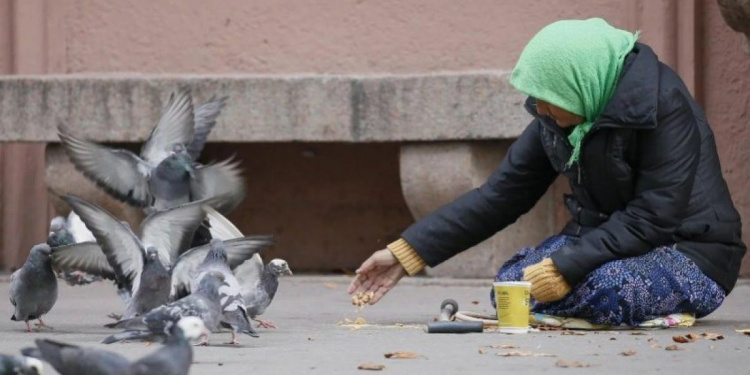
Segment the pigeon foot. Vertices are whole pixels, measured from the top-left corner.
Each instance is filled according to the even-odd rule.
[[[231,340],[225,344],[238,346],[240,344],[236,337],[236,335],[234,331],[232,331],[231,334]]]
[[[36,323],[35,325],[40,331],[42,328],[46,328],[50,330],[53,330],[54,328],[45,324],[42,319],[38,319],[39,323]],[[27,324],[28,326],[28,323]]]
[[[26,326],[26,331],[27,333],[31,333],[32,332],[31,327],[28,321],[25,322]]]
[[[209,342],[208,337],[207,335],[202,335],[200,341],[193,345],[194,346],[209,346]]]
[[[258,323],[257,327],[261,328],[274,329],[276,328],[275,323],[272,321],[266,321],[258,319],[253,319]]]

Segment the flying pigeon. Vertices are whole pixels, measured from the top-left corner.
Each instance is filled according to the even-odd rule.
[[[165,339],[170,335],[171,327],[184,317],[193,316],[201,318],[209,330],[214,331],[218,329],[222,313],[221,298],[219,289],[227,285],[222,274],[218,272],[211,272],[204,276],[196,290],[191,294],[174,302],[156,308],[142,316],[125,320],[109,325],[110,328],[123,328],[123,332],[105,338],[102,342],[108,344],[119,341],[138,339],[142,340]],[[208,334],[204,334],[199,345],[208,345]]]
[[[197,165],[196,161],[209,133],[227,98],[212,99],[194,112],[192,99],[188,91],[180,90],[172,94],[161,118],[144,144],[139,155],[123,149],[113,149],[75,137],[64,127],[59,127],[58,134],[64,148],[77,169],[118,200],[146,209],[147,213],[163,210],[194,201],[220,196],[224,199],[214,202],[220,212],[228,212],[242,201],[245,193],[244,183],[236,162],[230,160],[208,165]]]
[[[99,206],[72,195],[62,197],[81,218],[97,240],[97,244],[90,242],[55,248],[53,258],[57,267],[65,270],[70,269],[79,270],[115,280],[119,287],[132,297],[127,302],[124,318],[129,318],[146,312],[169,301],[171,275],[167,268],[172,266],[179,254],[187,249],[194,232],[204,218],[203,201],[190,203],[151,214],[140,225],[140,238],[131,231],[130,227],[117,219]]]
[[[283,275],[293,275],[286,261],[281,259],[274,259],[266,267],[258,253],[235,269],[234,269],[234,273],[240,283],[247,310],[253,320],[259,323],[260,327],[270,328],[275,327],[273,322],[257,319],[271,303],[278,288],[278,278]],[[243,236],[241,231],[223,215],[207,205],[204,209],[207,213],[206,219],[210,224],[211,237],[225,240]]]
[[[14,356],[0,354],[0,374],[5,375],[41,375],[43,370],[43,364],[38,359],[24,356],[19,358]]]
[[[241,289],[238,281],[233,274],[230,268],[227,255],[224,244],[220,239],[212,239],[210,243],[210,250],[201,264],[197,269],[197,275],[193,279],[190,286],[191,290],[197,288],[203,276],[211,272],[217,272],[223,275],[227,286],[219,289],[221,300],[222,312],[221,325],[231,329],[231,340],[228,344],[238,345],[239,343],[236,338],[236,333],[244,333],[253,337],[258,337],[249,321],[244,301],[242,297]]]
[[[40,328],[46,326],[42,319],[43,315],[47,314],[55,304],[58,293],[57,279],[52,268],[50,257],[51,248],[46,244],[38,244],[32,248],[26,261],[22,267],[11,275],[10,284],[10,302],[15,308],[11,321],[25,321],[27,333],[31,331],[29,320],[38,319]]]
[[[62,375],[97,375],[101,374],[116,375],[144,375],[149,374],[172,375],[187,375],[193,358],[193,351],[189,341],[198,339],[208,333],[203,321],[197,317],[186,317],[179,320],[174,326],[170,327],[170,333],[164,346],[147,356],[133,362],[116,353],[92,348],[83,348],[73,345],[47,340],[40,339],[36,340],[37,348],[28,348],[21,350],[24,354],[35,356],[48,362]]]
[[[46,242],[52,248],[70,245],[77,243],[95,241],[93,234],[85,226],[78,215],[72,210],[67,217],[58,216],[52,219],[50,225],[50,231]],[[80,271],[59,271],[57,277],[62,279],[69,285],[73,286],[86,285],[96,281],[101,281],[101,277],[93,275]]]

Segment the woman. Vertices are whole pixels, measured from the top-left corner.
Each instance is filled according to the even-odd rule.
[[[648,46],[636,42],[637,35],[614,28],[601,19],[558,21],[542,29],[525,47],[511,76],[511,85],[529,96],[525,107],[534,118],[484,185],[455,200],[408,228],[399,240],[364,261],[348,291],[374,291],[374,304],[406,274],[414,275],[427,265],[434,266],[500,231],[531,209],[559,174],[567,176],[573,193],[564,199],[573,218],[562,232],[534,248],[523,249],[498,270],[497,280],[526,280],[532,282],[533,311],[557,316],[582,318],[596,324],[634,325],[652,318],[679,312],[692,313],[701,318],[716,310],[735,285],[745,248],[741,238],[741,223],[721,171],[714,138],[703,113],[675,72],[660,62]]]

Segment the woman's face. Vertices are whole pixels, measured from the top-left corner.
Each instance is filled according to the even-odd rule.
[[[560,128],[568,128],[572,126],[578,125],[584,122],[584,117],[572,113],[539,99],[536,100],[538,114],[552,118]]]

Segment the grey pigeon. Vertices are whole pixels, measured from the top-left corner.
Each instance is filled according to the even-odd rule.
[[[57,279],[52,268],[50,256],[50,248],[46,243],[35,245],[31,250],[26,261],[22,267],[11,275],[10,286],[10,302],[16,308],[10,320],[26,322],[27,333],[31,331],[29,320],[38,319],[40,328],[46,326],[42,319],[43,315],[47,314],[55,304],[58,293]]]
[[[121,321],[108,326],[112,328],[122,328],[126,331],[105,338],[102,342],[108,344],[119,341],[136,339],[145,340],[154,340],[165,339],[170,335],[171,327],[184,317],[193,316],[201,318],[209,330],[214,331],[218,329],[222,313],[221,298],[219,289],[227,285],[222,274],[218,272],[211,272],[204,276],[196,290],[191,294],[174,302],[156,308],[142,316]],[[209,335],[205,334],[200,344],[207,344]]]
[[[88,230],[75,212],[71,211],[67,218],[59,216],[52,219],[50,225],[50,231],[46,242],[52,248],[70,245],[77,243],[95,241],[93,234]],[[75,286],[86,285],[96,281],[101,281],[101,277],[75,270],[77,271],[62,271],[58,272],[58,277],[64,280],[68,285]]]
[[[260,320],[256,317],[261,315],[273,300],[279,284],[278,278],[283,275],[293,275],[286,261],[281,259],[275,259],[265,267],[259,253],[234,269],[234,273],[240,283],[244,299],[246,303],[247,311],[256,322],[262,327],[270,328],[274,326],[273,322]],[[241,231],[223,215],[207,205],[204,209],[207,213],[206,219],[210,224],[211,237],[225,240],[243,236]]]
[[[172,94],[160,120],[143,146],[139,156],[127,150],[110,148],[75,137],[64,127],[58,128],[58,134],[64,148],[76,168],[115,198],[132,205],[146,209],[147,213],[163,210],[190,202],[219,196],[224,199],[215,201],[216,208],[223,212],[227,212],[239,204],[244,197],[244,183],[237,164],[229,160],[209,165],[197,165],[196,160],[227,98],[213,99],[193,112],[192,98],[187,91],[182,90]]]
[[[211,272],[218,272],[223,275],[227,286],[219,289],[221,299],[222,311],[221,325],[227,328],[231,329],[231,340],[228,344],[238,345],[239,343],[236,338],[236,333],[243,333],[254,337],[258,337],[249,321],[241,291],[240,284],[233,274],[230,268],[227,255],[224,244],[220,239],[212,239],[210,243],[210,249],[204,260],[197,269],[197,274],[191,283],[191,289],[195,289],[205,275]]]
[[[190,203],[151,214],[140,225],[140,238],[133,233],[130,228],[100,207],[75,196],[69,195],[63,198],[73,209],[92,232],[98,244],[84,243],[54,249],[53,256],[56,266],[64,270],[72,269],[79,270],[115,280],[119,288],[130,294],[124,317],[129,318],[146,312],[167,302],[170,294],[170,274],[166,267],[171,267],[181,252],[186,251],[193,234],[205,216],[202,206],[204,201]]]
[[[254,264],[242,265],[235,270],[235,274],[241,285],[243,298],[246,304],[247,312],[250,318],[258,322],[260,327],[271,328],[275,328],[274,322],[257,319],[262,315],[273,300],[277,291],[279,284],[279,278],[283,275],[292,275],[292,272],[285,260],[281,259],[273,259],[260,271],[261,277],[256,279],[258,272]]]
[[[14,356],[0,354],[0,375],[41,375],[43,370],[43,364],[38,359],[24,356],[19,358]]]
[[[206,328],[202,320],[196,317],[186,317],[178,321],[170,330],[170,334],[164,346],[147,356],[133,362],[116,353],[92,348],[83,348],[50,340],[36,339],[37,348],[28,348],[21,350],[25,354],[38,357],[48,362],[62,375],[144,375],[149,374],[172,375],[187,375],[193,358],[193,350],[188,340],[195,340],[207,334]]]

